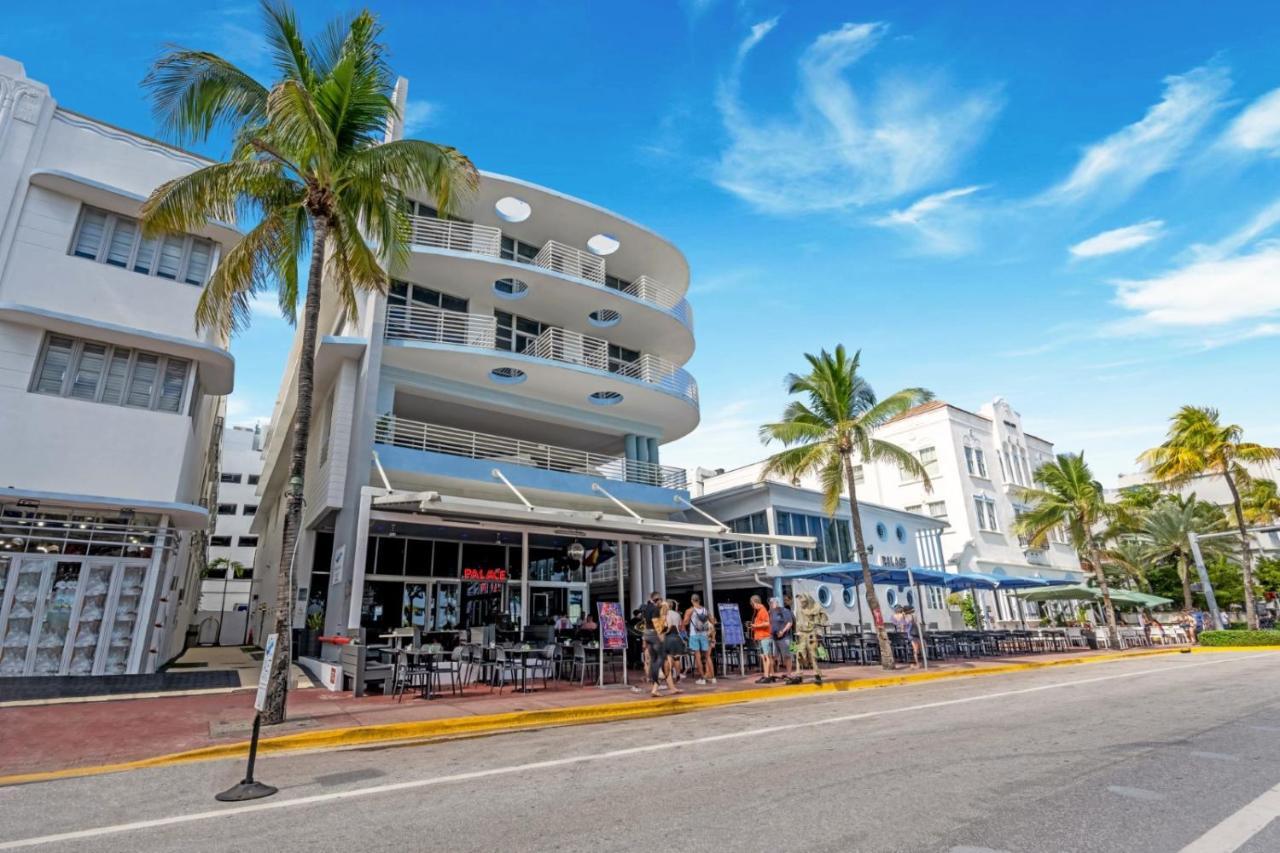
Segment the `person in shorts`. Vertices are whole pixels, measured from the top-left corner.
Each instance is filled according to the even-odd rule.
[[[699,685],[716,684],[715,670],[711,652],[711,636],[714,630],[714,621],[708,609],[704,607],[699,594],[693,594],[690,599],[691,604],[684,614],[683,625],[688,638],[688,648],[693,657],[698,677],[695,683]]]
[[[775,672],[782,678],[785,670],[785,679],[790,683],[799,683],[794,677],[794,659],[790,649],[794,636],[794,613],[777,598],[771,598],[769,602],[770,608],[770,624],[774,645],[774,654],[776,662]]]
[[[757,679],[756,683],[772,683],[777,680],[774,674],[774,643],[772,637],[770,615],[759,595],[753,595],[750,600],[753,610],[753,618],[751,624],[752,638],[756,642],[763,671],[761,678]]]

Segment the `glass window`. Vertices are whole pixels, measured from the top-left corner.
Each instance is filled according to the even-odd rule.
[[[241,514],[245,516],[255,516],[259,506],[252,504],[246,504],[242,506]]]
[[[186,382],[188,362],[170,358],[166,359],[157,407],[161,411],[177,413],[180,409]]]
[[[86,342],[81,348],[74,373],[70,395],[75,398],[92,400],[96,398],[107,354],[107,345]]]
[[[177,234],[154,238],[143,237],[140,225],[136,219],[86,206],[82,210],[71,251],[73,255],[145,274],[201,285],[207,280],[212,265],[213,245],[211,241],[189,235]]]
[[[237,510],[236,504],[232,503],[219,503],[217,506],[217,515],[235,515]]]
[[[260,480],[260,474],[250,474],[247,478],[247,485],[257,485]]]
[[[222,473],[220,477],[220,481],[225,484],[237,484],[241,483],[242,474],[236,473]]]
[[[189,362],[150,353],[140,353],[101,342],[80,340],[57,335],[48,335],[30,387],[32,391],[112,404],[174,412],[180,412],[184,396]]]
[[[41,364],[37,369],[34,390],[40,393],[61,394],[66,374],[70,364],[74,343],[72,339],[59,336],[49,336]]]
[[[937,457],[937,452],[935,447],[927,447],[919,450],[917,456],[929,477],[936,477],[940,472],[940,466]]]
[[[255,535],[243,535],[238,537],[237,542],[237,547],[257,547],[258,543],[258,537]]]
[[[138,229],[136,224],[131,220],[115,218],[107,251],[104,261],[108,264],[120,267],[126,267],[131,256]]]
[[[231,547],[232,538],[229,536],[218,535],[209,537],[209,543],[210,547]]]
[[[121,402],[131,357],[131,350],[118,348],[112,348],[111,360],[108,367],[101,400],[105,403],[117,405]]]
[[[403,575],[405,562],[405,539],[398,537],[378,537],[378,547],[374,573],[384,575]]]
[[[501,258],[522,263],[532,263],[539,253],[540,247],[504,235],[501,240],[501,247],[500,254]]]
[[[72,254],[77,256],[96,260],[102,245],[107,223],[107,214],[102,211],[86,207],[81,220]]]
[[[405,574],[413,576],[429,576],[431,572],[433,541],[421,539],[407,539],[406,545]]]
[[[183,279],[186,283],[198,285],[202,285],[206,280],[211,262],[212,252],[212,245],[205,241],[196,239],[192,241],[186,270]]]
[[[977,475],[984,478],[988,478],[987,466],[986,468],[985,457],[984,451],[978,448],[974,448],[974,453],[977,469]]]
[[[129,381],[125,402],[125,406],[144,408],[150,408],[158,374],[160,360],[158,356],[146,353],[137,353],[132,374]]]
[[[132,267],[133,271],[148,275],[153,270],[156,250],[157,245],[159,241],[154,237],[144,237],[141,242]]]
[[[929,515],[938,520],[948,520],[948,514],[945,501],[938,501],[928,503],[928,511]]]
[[[170,235],[164,237],[161,243],[156,265],[155,275],[168,279],[177,279],[181,266],[183,251],[183,239],[176,236]]]
[[[920,513],[923,509],[922,505],[911,505],[904,508],[905,511],[911,513]]]

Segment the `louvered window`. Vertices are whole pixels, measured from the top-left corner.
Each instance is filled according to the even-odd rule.
[[[187,360],[154,353],[142,352],[101,342],[83,340],[49,334],[42,349],[31,384],[32,392],[117,405],[176,413],[182,410],[191,363]]]
[[[139,222],[132,218],[85,206],[77,227],[71,251],[73,255],[141,273],[201,286],[207,281],[213,263],[213,242],[189,235],[166,235],[162,237],[143,238]]]

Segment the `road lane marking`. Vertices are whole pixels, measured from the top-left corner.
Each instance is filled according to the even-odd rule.
[[[734,741],[778,733],[992,700],[1141,676],[1181,672],[1186,669],[1255,660],[1268,655],[1253,654],[1236,658],[1221,657],[1190,663],[1179,660],[1174,665],[1047,684],[906,706],[861,712],[800,722],[782,724],[588,754],[440,776],[250,804],[26,838],[0,843],[0,850],[13,850],[242,815],[299,807],[523,773],[673,750],[704,744]]]
[[[1231,853],[1241,847],[1270,824],[1275,819],[1280,816],[1280,783],[1261,795],[1213,827],[1193,842],[1182,849],[1181,853]]]

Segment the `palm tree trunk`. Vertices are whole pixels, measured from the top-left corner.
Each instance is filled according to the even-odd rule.
[[[269,725],[284,722],[290,669],[291,620],[294,591],[294,564],[302,519],[305,470],[311,422],[315,351],[321,302],[322,280],[328,229],[324,218],[316,218],[303,316],[303,336],[297,371],[297,398],[288,482],[285,486],[287,503],[283,527],[282,546],[278,562],[276,609],[274,631],[277,635],[276,651],[262,721]]]
[[[1103,599],[1105,620],[1112,648],[1118,649],[1120,645],[1114,607],[1110,594],[1109,585],[1102,567],[1102,557],[1100,549],[1095,547],[1091,549],[1090,558],[1093,562],[1098,583]]]
[[[1193,600],[1189,576],[1189,569],[1187,562],[1185,553],[1179,552],[1177,559],[1177,568],[1182,588],[1184,599],[1184,610],[1190,612],[1193,608]]]
[[[872,576],[861,523],[858,501],[851,460],[848,453],[841,453],[841,462],[849,494],[852,527],[856,554],[861,566],[866,598],[875,625],[881,656],[882,668],[889,670],[895,669],[892,645],[887,634]]]
[[[1240,495],[1235,481],[1226,465],[1223,465],[1223,474],[1232,496],[1237,525],[1240,534],[1242,554],[1242,567],[1244,587],[1244,597],[1247,626],[1256,631],[1259,627],[1253,592],[1253,566],[1252,553]]]

